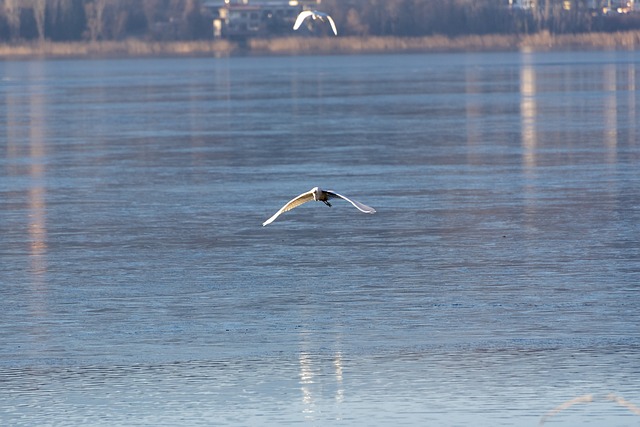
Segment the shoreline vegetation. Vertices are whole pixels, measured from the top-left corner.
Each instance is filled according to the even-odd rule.
[[[402,52],[455,52],[528,51],[605,50],[635,50],[640,48],[640,30],[610,33],[552,34],[547,31],[528,35],[470,35],[458,37],[437,36],[413,37],[293,37],[262,39],[250,39],[244,42],[237,42],[226,40],[204,41],[183,41],[161,42],[132,39],[120,41],[78,42],[53,42],[49,41],[0,44],[0,59],[67,58],[159,57],[166,56],[211,56],[215,57],[257,55],[355,54],[393,53]]]

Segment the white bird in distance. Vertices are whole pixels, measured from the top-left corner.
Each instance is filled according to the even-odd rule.
[[[297,30],[306,19],[311,16],[313,20],[318,19],[324,23],[325,19],[329,22],[333,31],[336,36],[338,35],[336,26],[334,21],[331,16],[326,13],[315,10],[305,10],[300,12],[297,18],[293,27],[293,30]]]
[[[373,208],[334,192],[333,191],[323,190],[318,187],[314,187],[314,188],[294,198],[286,204],[271,217],[263,223],[263,227],[271,223],[279,216],[283,213],[311,200],[320,201],[331,207],[331,205],[328,200],[335,198],[340,198],[350,203],[355,207],[362,212],[372,214],[376,212]]]

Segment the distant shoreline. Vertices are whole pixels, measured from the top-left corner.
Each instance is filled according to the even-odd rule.
[[[413,38],[395,37],[294,37],[263,39],[252,39],[242,44],[226,40],[206,41],[179,41],[167,42],[145,41],[133,39],[121,41],[86,42],[28,42],[16,44],[0,44],[0,59],[63,58],[106,58],[117,57],[210,56],[219,57],[241,55],[285,55],[386,53],[409,52],[541,51],[586,50],[635,50],[640,48],[640,30],[627,32],[568,34],[555,35],[545,32],[529,35],[471,35],[452,38],[443,36],[433,36]]]

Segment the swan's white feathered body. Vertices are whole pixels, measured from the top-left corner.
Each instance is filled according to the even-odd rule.
[[[274,221],[281,214],[311,200],[324,202],[327,206],[331,206],[328,200],[335,198],[340,198],[350,203],[355,207],[362,212],[372,214],[376,212],[375,209],[361,203],[329,190],[323,190],[318,187],[314,187],[313,189],[301,194],[288,202],[262,225],[265,226]]]
[[[323,12],[315,10],[303,10],[298,16],[293,27],[293,30],[297,30],[305,20],[310,17],[314,20],[318,19],[323,22],[327,20],[330,24],[334,34],[337,36],[337,29],[334,21],[331,16]]]

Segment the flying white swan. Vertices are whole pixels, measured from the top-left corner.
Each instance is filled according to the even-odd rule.
[[[376,212],[375,209],[341,195],[332,191],[323,190],[315,186],[314,188],[294,198],[286,204],[271,217],[263,223],[263,227],[274,221],[281,214],[311,200],[320,201],[331,207],[331,205],[328,200],[335,198],[340,198],[349,202],[350,203],[362,212],[372,214]]]
[[[311,17],[315,20],[318,19],[324,23],[325,19],[329,22],[334,33],[337,37],[337,29],[335,23],[331,17],[331,16],[326,13],[315,10],[307,10],[300,12],[293,27],[293,30],[297,30],[301,25],[306,18]]]

